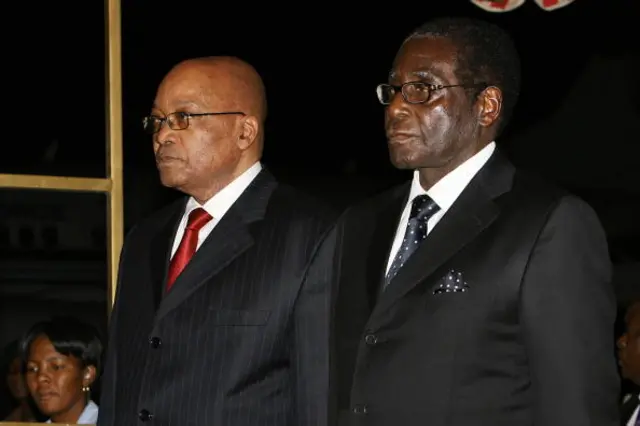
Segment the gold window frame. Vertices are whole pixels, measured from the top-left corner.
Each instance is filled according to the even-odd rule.
[[[105,0],[105,50],[106,76],[105,87],[106,97],[105,101],[106,123],[106,178],[93,178],[35,175],[17,174],[0,174],[0,188],[34,189],[58,191],[95,192],[105,193],[107,197],[107,224],[108,304],[108,314],[110,314],[116,293],[119,257],[124,237],[123,199],[122,100],[121,53],[121,0]]]

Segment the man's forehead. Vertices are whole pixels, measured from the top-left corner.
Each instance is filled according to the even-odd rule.
[[[157,92],[154,104],[155,108],[164,105],[170,105],[174,107],[201,107],[216,101],[218,96],[224,87],[218,87],[215,82],[201,81],[189,78],[173,79],[164,81]]]
[[[207,103],[203,92],[193,91],[163,90],[158,92],[152,106],[156,108],[162,109],[163,107],[170,106],[174,108],[178,108],[199,107],[206,103]]]
[[[151,108],[158,109],[162,109],[162,104],[169,104],[173,107],[177,109],[184,108],[196,108],[202,106],[201,103],[196,100],[190,100],[182,98],[170,98],[166,99],[160,98],[154,101]]]
[[[441,77],[451,72],[456,63],[455,54],[455,50],[449,40],[441,38],[422,37],[424,38],[409,39],[402,47],[394,61],[393,68],[389,76],[391,78],[397,78],[403,75],[411,75],[424,78],[433,77]]]
[[[442,67],[438,67],[437,64],[431,64],[423,66],[408,68],[394,67],[389,74],[389,78],[393,80],[398,79],[405,76],[410,77],[414,77],[417,79],[427,79],[435,77],[439,77],[443,75],[444,71]]]
[[[626,320],[628,324],[634,323],[640,326],[640,301],[636,301],[631,304],[627,310],[626,316]]]

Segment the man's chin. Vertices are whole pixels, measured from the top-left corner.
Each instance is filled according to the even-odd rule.
[[[404,152],[400,150],[390,150],[389,155],[390,161],[394,167],[400,170],[432,169],[437,169],[445,167],[449,164],[449,158],[443,159],[435,153],[426,153]]]
[[[388,143],[390,161],[394,167],[400,170],[412,170],[419,167],[419,162],[415,151],[412,144],[408,142],[404,143]]]
[[[400,170],[412,170],[418,167],[414,163],[409,157],[392,152],[391,151],[389,157],[392,165],[396,168]]]
[[[415,168],[416,167],[412,167],[410,163],[405,161],[397,161],[391,160],[392,165],[397,169],[400,170],[414,170]]]
[[[166,171],[160,171],[160,180],[162,185],[169,188],[178,188],[184,183],[184,179],[182,179],[174,173],[170,173]]]

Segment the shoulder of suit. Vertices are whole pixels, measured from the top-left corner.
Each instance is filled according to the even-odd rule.
[[[397,184],[379,192],[360,199],[349,205],[347,209],[342,213],[342,218],[345,218],[374,212],[391,204],[402,202],[404,198],[408,196],[410,188],[411,181]]]
[[[183,209],[187,199],[186,197],[179,197],[179,198],[155,211],[138,221],[134,225],[127,233],[128,236],[140,230],[154,229],[164,224]]]
[[[340,213],[337,208],[318,197],[310,193],[294,187],[288,184],[278,183],[278,185],[269,198],[268,211],[274,213],[282,215],[291,215],[293,219],[312,219],[330,222],[334,222]]]
[[[508,196],[513,204],[520,210],[530,210],[534,208],[539,211],[544,211],[547,215],[561,207],[567,211],[583,212],[587,210],[593,212],[592,206],[576,194],[560,186],[537,174],[529,172],[518,170],[514,177],[512,190]]]

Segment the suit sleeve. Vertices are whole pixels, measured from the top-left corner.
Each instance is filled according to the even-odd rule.
[[[521,309],[534,398],[534,426],[562,426],[573,425],[596,426],[618,426],[616,397],[619,387],[613,348],[613,331],[616,307],[614,290],[611,279],[611,267],[605,235],[594,211],[585,203],[575,197],[564,197],[554,208],[539,235],[530,257],[521,290]]]
[[[313,257],[304,280],[294,308],[293,343],[293,357],[295,381],[294,396],[296,417],[293,424],[309,426],[327,426],[329,377],[329,338],[330,316],[330,300],[335,242],[335,231],[331,231],[326,236]]]

